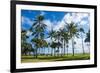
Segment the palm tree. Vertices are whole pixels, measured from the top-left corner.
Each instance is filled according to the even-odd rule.
[[[90,46],[90,30],[86,33],[86,37],[84,41],[85,42],[87,42],[87,45]],[[90,49],[90,48],[89,47],[89,49]]]
[[[56,47],[59,45],[57,43],[53,41],[50,46],[53,50],[54,48],[54,56],[56,56]]]
[[[26,39],[27,39],[26,35],[26,31],[24,30],[22,30],[21,33],[21,51],[22,55],[27,55],[27,50],[28,52],[27,45]]]
[[[90,42],[90,29],[87,34],[86,32],[86,37],[85,42]]]
[[[83,37],[82,33],[85,33],[83,28],[79,28],[81,29],[79,30],[81,34],[82,44],[83,54],[85,54],[84,46],[83,41]]]
[[[55,33],[56,33],[51,27],[51,30],[48,34],[48,38],[52,39],[50,40],[52,41],[48,44],[51,45],[52,45],[53,42],[53,38],[55,38]],[[53,54],[53,48],[51,46],[51,57]]]
[[[38,49],[43,47],[43,45],[42,40],[37,38],[33,38],[31,41],[34,45],[36,58],[37,58],[38,53]]]
[[[30,31],[34,32],[32,34],[34,36],[32,42],[34,42],[36,44],[36,43],[40,45],[35,45],[37,49],[38,48],[39,53],[38,54],[40,54],[40,50],[41,50],[42,44],[40,44],[41,40],[43,40],[45,36],[45,33],[44,32],[45,32],[46,24],[43,23],[43,20],[44,20],[44,16],[41,15],[37,16],[36,20],[35,19],[33,24],[32,27],[30,28]],[[34,39],[37,39],[34,41]],[[40,41],[38,42],[38,41]],[[37,50],[36,50],[37,51]],[[36,53],[37,53],[37,52]]]
[[[64,52],[63,54],[65,55],[65,53],[66,43],[68,46],[68,42],[69,38],[68,33],[65,29],[64,27],[64,29],[60,29],[61,38],[62,44],[64,42],[63,46]],[[68,49],[68,48],[67,47],[67,49]],[[67,53],[68,53],[68,52],[67,51]]]
[[[57,50],[56,51],[59,57],[60,51],[61,44],[60,39],[61,35],[60,31],[55,31],[53,35],[54,38],[56,42],[55,43]]]
[[[73,57],[74,55],[74,38],[79,36],[79,35],[78,31],[79,33],[78,26],[73,22],[69,23],[65,22],[67,24],[66,27],[66,28],[68,32],[68,36],[69,34],[71,41],[72,39],[72,47]]]
[[[59,49],[61,45],[60,40],[61,35],[60,31],[57,31],[55,35],[56,37],[57,42],[57,46],[58,50],[57,48],[58,56],[59,56],[60,49],[59,51]]]
[[[58,40],[57,39],[57,32],[52,29],[54,28],[51,28],[51,30],[48,35],[48,38],[52,39],[51,40],[50,44],[51,46],[50,45],[51,49],[51,55],[53,55],[53,48],[55,51],[56,46],[57,48],[57,43],[53,41],[55,40]],[[58,45],[58,47],[59,47],[59,46]],[[55,53],[55,52],[54,51],[54,53]],[[53,40],[53,39],[54,39],[54,40]]]
[[[45,49],[47,46],[48,48],[48,43],[44,40],[42,40],[41,43],[42,47],[40,48]],[[44,52],[45,54],[45,51]]]
[[[68,55],[68,46],[69,48],[68,43],[66,47],[67,47],[67,57]]]
[[[22,43],[22,50],[21,51],[23,55],[31,55],[31,52],[35,52],[34,51],[31,44],[26,42],[25,44],[25,41],[23,45]]]

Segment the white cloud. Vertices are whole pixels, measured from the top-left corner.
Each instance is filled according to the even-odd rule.
[[[72,21],[76,23],[78,23],[84,20],[82,20],[84,18],[88,18],[89,16],[89,14],[87,13],[67,13],[64,17],[64,21],[65,19],[67,23],[70,23]],[[85,21],[89,21],[87,20],[85,20]]]
[[[50,31],[52,30],[50,29],[55,27],[54,26],[53,22],[52,22],[48,19],[46,20],[44,20],[43,23],[45,23],[47,26],[47,30]]]
[[[88,26],[88,21],[84,20],[83,19],[80,23],[80,25],[86,25],[87,24]]]
[[[63,25],[68,25],[64,23],[66,22],[69,23],[71,23],[72,21],[77,24],[78,22],[78,25],[83,25],[90,24],[88,22],[90,21],[86,20],[82,20],[85,18],[89,18],[89,14],[87,13],[66,13],[62,20],[57,22],[55,28],[54,26],[54,30],[59,31],[59,29],[61,29],[65,26]]]
[[[29,31],[27,31],[26,35],[29,36],[33,33]]]
[[[58,30],[64,28],[64,26],[65,24],[63,20],[59,21],[56,23],[56,24],[54,28],[55,31],[60,31]]]
[[[62,20],[57,22],[58,21],[52,22],[48,19],[47,19],[43,21],[47,26],[47,30],[50,31],[52,27],[54,29],[52,30],[59,31],[59,29],[65,28],[63,27],[66,25],[68,24],[65,24],[64,20],[65,21],[68,23],[71,23],[71,21],[76,22],[74,23],[79,23],[79,25],[89,24],[88,21],[89,20],[81,20],[84,18],[89,17],[89,14],[87,13],[76,13],[72,12],[74,13],[66,13]],[[30,18],[24,17],[22,15],[22,24],[26,23],[27,24],[32,25],[33,23],[34,22],[29,19]],[[45,15],[45,12],[41,11],[40,15],[41,13],[41,15]]]
[[[64,17],[63,20],[67,22],[67,23],[71,23],[72,19],[71,13],[67,13]]]
[[[45,12],[41,11],[40,15],[45,15]]]
[[[51,41],[51,39],[50,38],[46,38],[45,40],[50,43]]]
[[[22,25],[25,24],[32,25],[33,23],[34,22],[27,17],[22,16],[21,19]]]

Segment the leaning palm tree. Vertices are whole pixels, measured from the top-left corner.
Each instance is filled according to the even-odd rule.
[[[80,28],[79,30],[81,34],[82,44],[83,54],[85,54],[84,46],[83,41],[83,37],[82,33],[85,33],[83,28]]]
[[[68,32],[68,36],[69,34],[71,41],[72,39],[72,51],[74,57],[74,38],[79,36],[79,35],[78,31],[79,33],[78,26],[73,22],[69,23],[65,22],[66,25],[67,23],[66,28]]]

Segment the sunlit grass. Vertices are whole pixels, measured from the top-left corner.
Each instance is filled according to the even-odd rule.
[[[45,62],[58,61],[64,61],[77,60],[86,60],[90,59],[90,54],[83,54],[85,55],[81,54],[75,54],[73,57],[72,54],[68,54],[70,55],[59,56],[61,55],[57,56],[49,56],[51,55],[47,56],[43,55],[44,56],[38,56],[37,60],[34,56],[22,56],[21,58],[21,62],[24,63],[30,63],[33,62],[31,63],[40,62]]]

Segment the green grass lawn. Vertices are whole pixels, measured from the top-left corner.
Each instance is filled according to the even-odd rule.
[[[72,54],[67,55],[69,56],[65,55],[66,56],[48,56],[42,55],[44,56],[38,56],[37,60],[34,56],[21,56],[21,62],[24,63],[31,63],[42,62],[46,62],[59,61],[64,61],[77,60],[86,60],[90,59],[90,54],[83,54],[85,55],[81,54],[75,54],[73,57]]]

